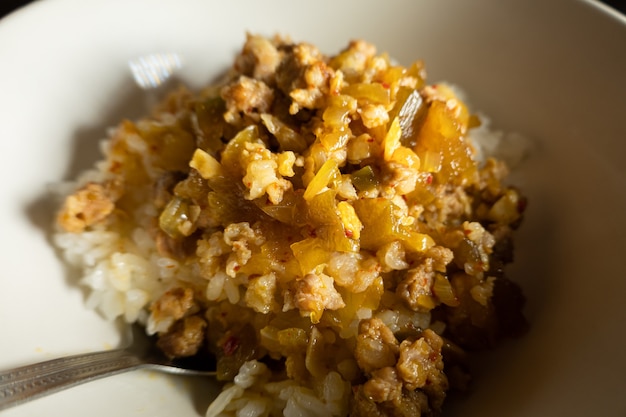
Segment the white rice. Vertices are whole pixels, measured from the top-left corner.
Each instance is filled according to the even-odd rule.
[[[483,161],[490,156],[505,162],[509,169],[513,170],[519,166],[530,154],[534,145],[531,139],[527,136],[517,132],[507,132],[500,130],[494,130],[491,126],[491,121],[485,114],[477,113],[481,121],[481,125],[475,128],[470,131],[470,137],[478,153],[477,160]]]
[[[276,382],[267,382],[271,375],[269,370],[264,364],[253,360],[243,364],[233,383],[227,384],[207,410],[206,417],[252,417],[276,415],[283,415],[287,417],[329,417],[347,415],[347,400],[351,386],[335,372],[330,373],[325,377],[318,393],[307,387],[300,386],[291,380],[287,380]]]

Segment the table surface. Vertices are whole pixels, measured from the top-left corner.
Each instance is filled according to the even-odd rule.
[[[625,14],[626,14],[626,0],[603,0],[603,2],[611,6]]]
[[[16,9],[33,1],[31,0],[0,0],[0,17],[4,16]],[[622,13],[626,14],[626,0],[598,0],[614,8]]]

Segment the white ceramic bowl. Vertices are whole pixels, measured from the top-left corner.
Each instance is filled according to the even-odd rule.
[[[48,239],[56,205],[47,192],[48,185],[72,177],[97,159],[97,140],[123,117],[138,117],[147,110],[142,94],[131,79],[127,60],[153,52],[175,52],[185,61],[179,78],[198,88],[224,70],[243,41],[245,30],[269,35],[278,32],[319,45],[325,52],[334,53],[352,38],[365,38],[406,65],[418,57],[425,60],[431,81],[447,80],[464,87],[476,108],[490,114],[496,128],[518,131],[533,139],[536,148],[515,175],[531,202],[519,236],[517,258],[510,275],[522,285],[528,297],[527,314],[532,326],[529,334],[481,357],[484,364],[476,378],[471,396],[449,405],[446,416],[586,416],[622,417],[626,415],[626,307],[626,168],[626,18],[590,1],[541,0],[355,1],[318,0],[314,2],[285,0],[216,2],[205,0],[47,0],[28,6],[0,22],[0,259],[2,265],[0,299],[0,369],[64,355],[116,346],[120,340],[118,329],[87,309],[73,274],[60,262]],[[201,416],[216,390],[210,382],[136,372],[93,382],[4,412],[3,416]]]

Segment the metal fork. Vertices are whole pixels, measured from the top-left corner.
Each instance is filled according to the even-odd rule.
[[[60,358],[24,366],[0,372],[0,410],[25,402],[80,384],[101,378],[137,369],[149,369],[174,374],[215,376],[215,362],[197,357],[174,360],[168,358],[158,350],[153,339],[146,335],[145,330],[138,325],[132,325],[132,343],[127,348],[83,354]]]
[[[129,68],[136,83],[139,87],[145,90],[155,89],[160,86],[172,76],[177,71],[182,68],[182,59],[178,54],[172,53],[155,53],[138,57],[128,62]]]
[[[210,360],[203,360],[198,357],[173,360],[168,359],[156,348],[155,341],[150,339],[140,325],[133,325],[129,331],[132,342],[128,348],[83,354],[60,358],[7,370],[0,373],[0,410],[47,395],[54,392],[97,379],[137,369],[150,369],[175,374],[215,376],[215,363]],[[158,90],[174,73],[182,68],[182,58],[176,53],[156,53],[149,55],[141,56],[128,62],[129,69],[137,85],[147,92],[146,99],[155,99],[149,92]]]

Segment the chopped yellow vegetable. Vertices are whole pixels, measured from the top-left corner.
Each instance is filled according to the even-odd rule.
[[[210,179],[223,174],[222,168],[220,163],[216,159],[206,152],[198,148],[194,153],[191,161],[189,165],[192,168],[196,169],[204,179]]]
[[[304,200],[310,201],[315,196],[326,189],[330,182],[340,177],[337,161],[333,159],[328,159],[321,167],[307,187],[304,193]]]

